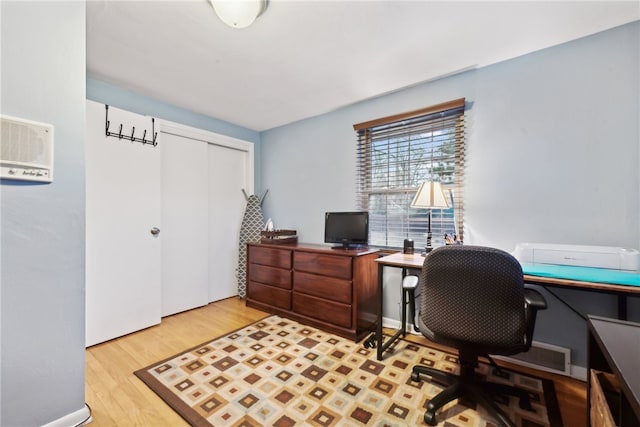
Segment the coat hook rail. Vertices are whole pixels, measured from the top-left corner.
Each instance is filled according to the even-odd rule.
[[[152,132],[151,130],[152,139],[148,140],[146,139],[147,129],[144,130],[142,138],[135,137],[135,126],[132,126],[131,134],[129,135],[123,134],[123,124],[120,124],[118,132],[110,132],[110,122],[108,116],[109,106],[105,104],[105,135],[115,137],[121,140],[123,139],[128,140],[134,142],[139,142],[143,144],[150,144],[157,147],[157,132],[155,132],[155,119],[151,117],[152,125]]]

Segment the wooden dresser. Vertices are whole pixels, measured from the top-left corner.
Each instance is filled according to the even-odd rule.
[[[276,244],[250,243],[247,247],[247,306],[252,307],[293,319],[358,342],[375,327],[378,293],[378,270],[374,261],[378,256],[377,250],[355,250],[333,249],[327,246],[310,244]]]

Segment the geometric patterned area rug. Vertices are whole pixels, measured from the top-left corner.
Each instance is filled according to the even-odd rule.
[[[365,348],[360,344],[278,316],[271,316],[244,328],[188,350],[135,372],[137,376],[190,424],[196,426],[273,426],[278,427],[301,426],[424,426],[423,418],[426,402],[442,388],[425,380],[416,383],[410,380],[411,368],[414,364],[425,364],[457,373],[456,356],[401,339],[386,352],[384,361],[376,361],[376,350]],[[516,398],[495,398],[503,410],[521,427],[544,426],[563,426],[552,382],[503,369],[500,376],[491,366],[481,363],[477,372],[491,381],[513,384],[530,392],[533,411],[521,410]],[[437,414],[438,426],[495,426],[493,422],[479,405],[476,411],[454,401]]]

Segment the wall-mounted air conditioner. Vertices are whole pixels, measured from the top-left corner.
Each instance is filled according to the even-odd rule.
[[[53,153],[54,129],[52,125],[8,116],[0,115],[0,178],[7,179],[40,182],[53,182]]]

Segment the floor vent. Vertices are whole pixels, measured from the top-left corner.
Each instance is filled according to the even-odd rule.
[[[570,355],[570,349],[557,346],[551,344],[533,341],[531,348],[528,352],[507,357],[497,356],[493,357],[521,365],[567,376],[571,376]]]

